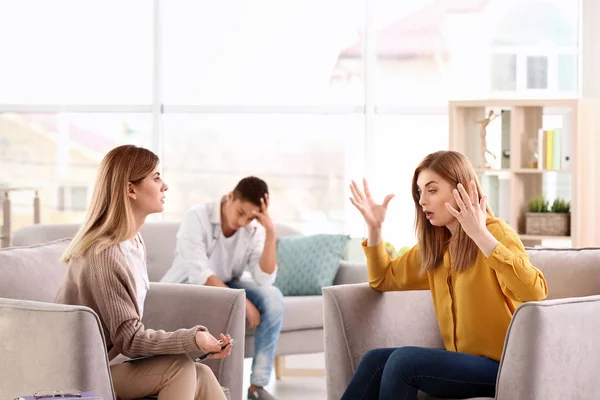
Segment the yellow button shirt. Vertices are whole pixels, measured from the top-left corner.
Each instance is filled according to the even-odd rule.
[[[391,259],[386,252],[383,243],[368,248],[366,239],[362,245],[367,258],[368,273],[370,286],[379,291],[418,290],[430,289],[441,333],[446,350],[488,357],[500,361],[506,333],[513,314],[517,307],[524,302],[542,300],[547,297],[547,285],[543,274],[531,264],[520,239],[510,226],[498,218],[491,217],[486,220],[488,229],[499,242],[488,258],[480,250],[474,264],[464,271],[451,273],[451,261],[448,251],[444,254],[443,264],[425,274],[420,273],[421,256],[418,244],[400,257]]]

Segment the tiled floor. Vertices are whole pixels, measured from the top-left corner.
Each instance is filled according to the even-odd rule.
[[[306,399],[315,400],[326,400],[326,386],[324,377],[289,377],[285,376],[280,380],[276,380],[274,373],[266,389],[279,400],[302,400]],[[289,368],[324,368],[324,354],[315,354],[313,355],[302,355],[286,357],[286,366]],[[244,362],[244,392],[246,394],[249,383],[250,374],[252,359],[246,359]],[[244,400],[246,398],[244,393]]]

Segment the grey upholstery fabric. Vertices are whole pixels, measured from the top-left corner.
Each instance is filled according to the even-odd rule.
[[[66,265],[59,260],[70,240],[64,239],[42,244],[38,244],[22,248],[16,248],[0,249],[0,297],[48,302],[53,302],[66,272]]]
[[[179,228],[179,222],[163,221],[149,222],[143,225],[141,229],[141,233],[147,247],[148,269],[149,278],[151,282],[158,282],[165,274],[171,266],[174,256],[176,241],[176,235]],[[26,246],[43,243],[64,238],[72,238],[77,232],[79,228],[79,224],[43,224],[41,225],[32,225],[24,227],[16,231],[13,237],[12,244],[14,247],[21,246]],[[281,224],[276,224],[278,235],[298,235],[301,233],[294,228]]]
[[[0,298],[0,389],[1,399],[11,399],[23,395],[31,395],[37,391],[46,391],[75,389],[92,391],[99,394],[106,400],[114,400],[105,344],[97,315],[88,307],[69,306],[22,300]]]
[[[79,228],[79,224],[44,224],[42,225],[32,225],[23,227],[14,232],[12,239],[12,247],[30,246],[60,239],[68,238],[72,238],[76,233]]]
[[[151,283],[146,299],[143,323],[150,328],[171,331],[200,324],[204,325],[213,335],[218,337],[220,333],[229,333],[236,341],[230,356],[223,360],[207,360],[203,362],[212,368],[221,385],[229,388],[232,399],[241,399],[243,394],[243,375],[244,341],[236,338],[243,338],[245,333],[245,292],[240,290],[161,283]],[[189,354],[193,357],[199,356],[200,352]]]
[[[600,330],[600,296],[588,296],[529,303],[522,305],[516,312],[511,323],[506,340],[497,387],[497,399],[502,400],[523,399],[542,400],[587,399],[597,398],[600,391],[600,382],[597,375],[600,358],[600,342],[597,335]]]
[[[142,236],[146,244],[147,248],[148,275],[151,282],[157,282],[162,278],[171,265],[174,255],[177,231],[179,227],[179,223],[169,222],[151,222],[143,225],[141,231]],[[14,233],[12,243],[13,247],[28,246],[53,241],[58,239],[74,237],[79,228],[79,224],[44,224],[40,225],[32,225],[21,228]]]
[[[339,399],[350,380],[361,358],[368,350],[378,347],[399,347],[407,345],[430,347],[443,347],[442,341],[434,311],[430,293],[426,291],[404,291],[380,293],[371,288],[365,283],[360,284],[342,285],[323,288],[324,311],[326,370],[328,398]]]
[[[572,297],[580,297],[600,294],[600,249],[527,249],[532,264],[542,270],[547,281],[549,291],[547,300]]]
[[[596,376],[597,366],[600,362],[600,341],[596,338],[600,327],[600,277],[600,249],[528,249],[532,264],[542,270],[548,283],[549,298],[558,300],[526,303],[517,309],[507,333],[497,386],[497,400],[546,400],[595,398],[600,390],[600,384]],[[429,291],[391,292],[379,293],[365,284],[333,286],[323,289],[324,311],[324,328],[328,399],[340,398],[362,356],[372,348],[411,345],[431,347],[443,347]]]
[[[284,318],[281,336],[276,351],[277,356],[323,352],[323,340],[312,340],[323,337],[323,300],[322,296],[284,297]],[[146,244],[148,261],[148,272],[151,282],[158,282],[171,265],[173,259],[179,222],[147,222],[142,228],[141,232]],[[13,246],[22,246],[42,243],[61,238],[74,236],[79,226],[75,224],[49,225],[33,225],[22,228],[15,232],[13,239]],[[366,265],[362,263],[352,263],[341,261],[334,284],[358,283],[367,281]],[[275,223],[278,236],[301,235],[300,231],[284,224]],[[254,346],[254,329],[246,331],[245,350],[246,357],[252,357]],[[312,338],[310,342],[306,339],[301,335]]]
[[[300,330],[315,329],[322,329],[323,323],[323,315],[322,296],[289,296],[284,298],[284,316],[282,328],[284,332]]]
[[[91,310],[84,307],[67,307],[53,304],[67,267],[58,260],[70,241],[62,239],[44,244],[0,250],[0,339],[0,356],[3,360],[0,364],[0,389],[6,384],[6,391],[0,390],[2,395],[10,390],[16,396],[41,390],[102,388],[111,386],[106,358],[106,346],[96,314]],[[224,361],[210,360],[206,363],[213,368],[222,385],[229,388],[231,399],[240,400],[243,394],[242,386],[245,326],[245,292],[240,290],[152,283],[146,299],[144,321],[150,328],[168,330],[201,324],[206,326],[214,333],[227,332],[238,339],[231,356]],[[19,303],[19,309],[13,307],[15,300],[9,299],[29,300]],[[31,304],[30,299],[45,302]],[[112,399],[105,393],[105,399]]]
[[[359,263],[343,261],[341,263],[334,281],[334,285],[361,283],[368,282],[368,277],[366,265],[365,263]]]

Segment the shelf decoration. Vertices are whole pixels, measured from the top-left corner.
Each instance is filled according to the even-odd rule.
[[[551,205],[543,196],[539,196],[529,201],[528,206],[529,212],[526,213],[526,235],[570,236],[570,208],[571,204],[563,199],[557,197]]]

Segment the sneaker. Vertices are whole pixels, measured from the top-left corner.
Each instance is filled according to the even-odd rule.
[[[276,398],[274,397],[268,392],[264,389],[261,388],[254,392],[249,391],[248,389],[247,399],[250,400],[276,400]]]

